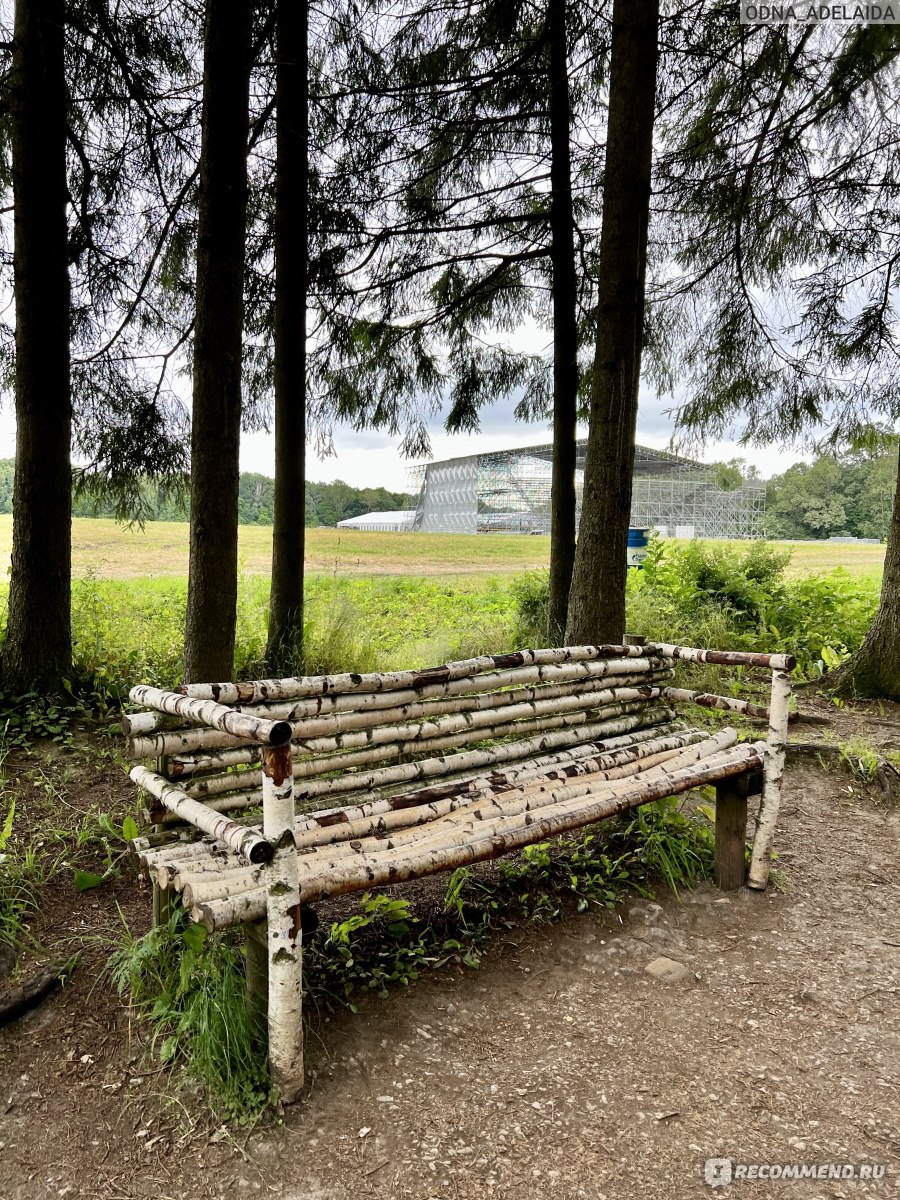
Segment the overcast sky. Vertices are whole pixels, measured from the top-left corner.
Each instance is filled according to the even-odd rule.
[[[401,458],[398,449],[399,440],[374,432],[357,433],[338,426],[334,432],[335,456],[319,460],[310,447],[308,478],[324,483],[339,478],[355,486],[384,486],[392,490],[408,490],[411,461]],[[433,458],[437,460],[482,452],[549,442],[552,435],[546,422],[526,423],[514,420],[515,401],[500,401],[482,412],[481,433],[474,435],[448,435],[442,430],[440,416],[431,425]],[[783,452],[775,448],[741,447],[734,442],[710,442],[698,456],[708,461],[726,460],[739,455],[757,466],[764,476],[780,473],[802,457],[798,452]],[[671,437],[673,419],[663,411],[673,405],[670,397],[661,402],[644,388],[638,418],[638,442],[654,448],[668,448]],[[261,433],[244,436],[241,454],[241,469],[271,475],[274,470],[274,454],[271,435]]]
[[[395,491],[409,491],[411,462],[399,455],[399,440],[376,432],[355,432],[339,425],[334,432],[335,455],[320,460],[310,446],[307,477],[317,482],[329,482],[339,478],[357,487],[382,486]],[[549,442],[552,434],[545,422],[525,423],[514,420],[515,400],[499,401],[482,412],[481,431],[478,435],[448,435],[443,431],[440,415],[431,424],[433,458],[437,460],[481,452]],[[779,472],[802,457],[798,452],[782,452],[775,448],[744,448],[733,442],[710,442],[698,456],[708,461],[724,460],[739,455],[756,465],[765,477]],[[659,400],[643,387],[638,423],[638,442],[654,448],[667,448],[671,437],[673,418],[664,411],[672,407],[672,399]],[[257,433],[243,436],[241,448],[241,470],[270,475],[274,473],[274,449],[271,434]],[[0,457],[9,458],[15,454],[15,423],[10,404],[0,411]]]

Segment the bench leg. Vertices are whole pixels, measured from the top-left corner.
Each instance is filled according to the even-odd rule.
[[[172,889],[162,887],[155,881],[152,886],[152,924],[154,928],[167,924],[171,916],[173,908],[173,902]]]
[[[716,783],[716,809],[714,865],[715,882],[720,889],[726,891],[739,889],[745,882],[745,856],[747,813],[747,793],[746,778],[741,776]]]
[[[262,1031],[266,1030],[268,999],[268,951],[266,923],[264,920],[245,925],[245,958],[246,988],[246,999],[248,1014],[254,1027]]]
[[[268,1034],[270,1064],[273,1078],[283,1102],[289,1103],[298,1098],[304,1082],[302,1012],[302,946],[300,902],[296,845],[294,839],[294,806],[291,750],[289,746],[265,747],[263,753],[264,836],[277,847],[267,872]]]

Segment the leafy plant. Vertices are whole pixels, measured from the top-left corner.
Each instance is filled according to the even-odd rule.
[[[245,1125],[255,1119],[274,1099],[267,1067],[264,1039],[247,1012],[242,952],[228,934],[209,937],[201,926],[188,924],[183,910],[176,910],[168,922],[135,939],[126,925],[121,945],[111,955],[106,966],[120,994],[128,994],[132,1005],[142,1017],[151,1018],[156,1027],[152,1044],[164,1063],[178,1063],[203,1086],[210,1105],[218,1115]]]
[[[55,871],[59,860],[42,853],[39,847],[31,844],[19,846],[14,831],[16,804],[12,798],[7,808],[0,834],[0,941],[15,950],[32,942],[28,926],[29,919],[36,908],[40,889]]]

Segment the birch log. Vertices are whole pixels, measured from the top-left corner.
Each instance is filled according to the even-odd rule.
[[[181,685],[181,692],[190,697],[203,700],[211,700],[224,705],[249,704],[330,694],[378,691],[394,691],[404,688],[415,688],[486,673],[494,670],[611,658],[643,658],[648,655],[644,648],[633,646],[611,645],[526,650],[500,655],[491,655],[448,663],[437,667],[384,673],[357,674],[353,673],[243,682]]]
[[[627,764],[605,771],[596,771],[575,780],[545,777],[498,793],[477,793],[449,806],[445,803],[427,806],[422,816],[412,811],[391,814],[397,818],[407,817],[407,826],[380,836],[363,836],[301,848],[298,864],[301,886],[308,877],[329,875],[347,868],[347,864],[368,861],[375,866],[382,856],[402,857],[410,852],[461,844],[469,840],[476,829],[504,835],[513,831],[536,810],[552,806],[561,811],[577,807],[573,802],[592,797],[615,795],[633,788],[638,764]],[[265,878],[264,868],[233,868],[219,873],[191,872],[189,863],[181,881],[188,905],[229,898],[259,887]],[[703,763],[704,770],[714,768],[726,775],[734,761],[742,762],[765,745],[733,746],[720,750],[713,738],[706,744],[713,749]],[[662,762],[640,772],[641,783],[664,781],[680,774],[668,763]],[[695,769],[692,761],[681,766],[680,771]],[[630,771],[631,779],[622,775]]]
[[[393,833],[386,838],[361,838],[350,842],[323,846],[314,853],[300,856],[298,860],[299,882],[302,890],[313,879],[328,879],[359,870],[362,863],[377,873],[384,858],[393,860],[467,844],[475,837],[506,836],[548,814],[572,812],[575,801],[587,798],[610,798],[634,788],[634,778],[610,780],[605,774],[576,783],[543,783],[525,791],[516,790],[501,796],[484,797],[447,817]],[[214,901],[235,899],[264,885],[268,867],[231,869],[217,877],[213,874],[185,872],[181,882],[185,907],[196,907]],[[734,762],[745,763],[749,751],[739,748],[712,756],[701,765],[725,774]],[[648,786],[671,777],[661,768],[641,775],[641,783]]]
[[[289,1103],[297,1098],[303,1086],[302,973],[302,951],[297,856],[294,840],[294,808],[290,745],[265,748],[263,781],[264,835],[275,848],[274,859],[265,870],[268,965],[268,1053],[274,1081],[284,1102]]]
[[[609,734],[658,727],[671,721],[672,709],[646,707],[640,704],[628,704],[588,713],[565,714],[516,724],[501,735],[521,739],[527,734],[539,733],[546,736],[539,739],[545,746],[552,744],[548,735],[555,731],[570,733],[572,744],[605,733]],[[375,763],[397,756],[431,753],[438,750],[456,750],[469,743],[488,740],[491,734],[477,729],[419,743],[378,746],[354,753],[354,762]],[[295,794],[298,803],[322,794],[337,794],[359,790],[356,775],[347,774],[344,779],[323,781],[322,786],[296,785]],[[261,797],[257,790],[226,794],[208,799],[207,807],[224,812],[259,805]],[[438,761],[448,764],[445,772],[432,771],[431,775],[462,770],[461,754],[455,753],[439,759],[431,758],[398,765],[419,768]],[[349,755],[310,760],[320,774],[349,766]],[[522,739],[487,751],[511,750],[509,758],[524,758]],[[235,787],[251,785],[258,777],[249,772],[235,775]],[[294,765],[295,777],[304,778],[305,761]],[[412,772],[408,778],[425,778],[428,770]],[[599,718],[596,725],[584,724],[593,718]]]
[[[358,772],[352,775],[343,773],[404,753],[400,744],[383,746],[375,750],[351,751],[336,755],[302,759],[294,762],[294,775],[297,780],[314,779],[318,776],[341,772],[341,778],[323,781],[306,789],[298,788],[298,795],[305,790],[311,796],[331,791],[342,792],[376,785],[367,781],[377,773],[381,783],[401,782],[427,776],[417,774],[416,770],[422,763],[404,763],[381,767],[375,772]],[[607,735],[615,737],[634,730],[635,739],[641,736],[644,725],[648,728],[664,721],[667,709],[651,708],[646,710],[646,721],[631,717],[608,721],[593,722],[581,730],[571,731],[567,729],[481,751],[468,751],[468,755],[496,754],[500,763],[558,746],[565,746]],[[172,776],[181,779],[236,765],[259,763],[259,751],[249,749],[225,752],[220,755],[204,755],[194,760],[178,759],[170,760]],[[396,777],[380,778],[382,772],[398,772]],[[417,749],[422,752],[435,748],[421,745]],[[237,773],[235,777],[242,786],[243,782]],[[458,755],[445,760],[455,762]],[[466,744],[457,738],[455,745]],[[517,736],[524,731],[516,729]]]
[[[399,741],[425,741],[473,727],[488,730],[483,736],[490,737],[493,726],[544,716],[561,711],[566,712],[604,708],[613,711],[630,711],[614,706],[648,701],[659,696],[659,688],[648,685],[632,688],[608,689],[552,700],[537,700],[504,706],[503,693],[498,694],[499,704],[474,713],[460,713],[407,724],[398,723],[403,715],[385,711],[385,720],[372,729],[319,737],[307,736],[305,722],[271,723],[291,730],[291,736],[300,753],[321,754]],[[130,758],[138,760],[202,749],[212,749],[240,744],[241,738],[218,729],[193,729],[136,737],[129,744]]]
[[[645,645],[643,652],[649,655],[658,655],[666,658],[699,663],[758,667],[791,671],[796,665],[796,660],[793,655],[781,654],[768,654],[695,648],[659,643]]]
[[[451,809],[455,796],[467,796],[477,783],[493,791],[518,782],[520,777],[558,768],[565,770],[593,755],[602,769],[640,760],[644,762],[661,752],[679,750],[689,744],[704,741],[704,735],[694,730],[682,731],[660,726],[661,736],[653,736],[657,730],[645,730],[545,755],[524,767],[478,779],[467,778],[456,782],[385,797],[349,807],[323,809],[297,818],[295,822],[295,839],[299,848],[324,844],[338,837],[348,839],[370,832],[375,833],[391,829],[394,815],[403,821],[404,815],[411,812],[416,821],[424,821]],[[227,848],[221,843],[206,841],[140,848],[140,861],[145,870],[156,875],[163,886],[173,883],[181,891],[178,875],[220,870],[227,865]],[[470,765],[496,767],[496,758],[491,754],[482,762],[483,752],[471,752],[465,758],[479,758]]]
[[[747,884],[756,890],[764,890],[768,883],[775,830],[779,812],[784,771],[791,690],[790,670],[778,668],[773,671],[770,710],[769,732],[765,761],[763,792],[758,815]]]
[[[393,884],[486,860],[604,819],[665,796],[674,795],[758,768],[763,762],[764,747],[760,744],[751,744],[741,748],[744,752],[724,765],[699,766],[665,776],[662,780],[636,781],[632,787],[616,795],[597,798],[573,811],[570,805],[563,805],[561,811],[551,808],[533,820],[523,821],[512,834],[477,837],[463,845],[397,859],[388,858],[374,866],[367,862],[356,863],[353,870],[303,883],[300,889],[301,903],[377,886]],[[266,892],[259,888],[221,901],[210,901],[191,909],[191,917],[212,931],[250,920],[258,920],[265,912]]]
[[[418,701],[437,700],[534,684],[559,685],[567,681],[580,682],[601,679],[636,683],[655,672],[672,671],[670,660],[658,657],[588,661],[526,667],[494,672],[394,691],[381,691],[317,696],[303,700],[289,700],[253,705],[233,705],[232,710],[262,717],[294,721],[337,713],[386,709]],[[165,713],[150,711],[123,716],[123,727],[129,736],[187,727],[186,723]]]
[[[226,845],[234,852],[242,855],[251,863],[264,863],[272,859],[272,848],[267,840],[254,829],[238,824],[188,796],[182,791],[157,774],[137,765],[130,771],[130,778],[140,787],[147,791],[162,803],[173,814]]]
[[[637,773],[632,765],[630,777],[622,778],[621,774],[630,768],[615,768],[571,780],[543,779],[531,781],[527,786],[473,801],[442,820],[431,825],[390,836],[373,849],[403,853],[413,845],[419,850],[463,843],[473,836],[476,829],[492,826],[494,834],[505,834],[517,828],[523,817],[527,824],[533,812],[551,806],[561,810],[577,801],[596,796],[612,796],[632,787]],[[743,761],[747,753],[739,747],[709,755],[701,761],[703,768],[727,768],[734,760]],[[666,761],[640,771],[641,783],[663,781],[676,773]],[[686,763],[680,770],[693,769],[693,763]],[[245,868],[245,876],[249,878],[253,872]]]
[[[236,712],[232,708],[209,701],[196,700],[183,695],[141,685],[131,689],[128,696],[133,702],[151,705],[161,712],[182,717],[196,726],[213,728],[241,740],[271,745],[282,745],[288,742],[291,736],[289,723]]]
[[[765,706],[759,705],[743,699],[673,687],[664,687],[662,691],[663,697],[673,703],[692,703],[702,707],[739,713],[749,716],[763,718],[769,718],[769,709]]]
[[[610,689],[578,696],[565,696],[547,700],[514,702],[508,705],[403,724],[385,724],[369,729],[318,738],[305,737],[295,743],[302,753],[316,754],[339,750],[364,749],[396,744],[430,742],[449,736],[455,739],[456,734],[473,730],[479,732],[481,738],[508,736],[508,727],[517,722],[562,714],[594,711],[614,714],[635,711],[635,706],[658,699],[659,687]],[[262,784],[260,772],[251,771],[207,777],[188,784],[185,789],[188,794],[197,797],[234,790],[236,786],[245,790]]]

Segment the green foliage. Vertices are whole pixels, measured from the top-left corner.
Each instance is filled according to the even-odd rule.
[[[36,845],[22,843],[15,833],[15,798],[9,800],[0,832],[0,942],[16,951],[32,943],[28,925],[31,916],[36,908],[40,890],[58,865]]]
[[[837,668],[861,643],[878,605],[879,586],[876,579],[854,577],[842,569],[793,580],[784,574],[791,555],[762,541],[742,544],[694,541],[666,541],[653,537],[650,543],[643,570],[629,572],[627,584],[627,618],[629,630],[654,640],[721,649],[788,652],[796,655],[801,671],[810,677]],[[548,573],[536,570],[519,577],[510,588],[517,607],[514,641],[520,646],[543,643],[548,599]],[[721,674],[711,669],[707,683],[714,684]]]
[[[664,543],[654,541],[643,572],[630,572],[628,583],[628,616],[630,628],[653,639],[720,648],[795,653],[801,670],[811,676],[832,668],[860,645],[878,605],[878,586],[874,580],[854,578],[842,570],[792,581],[784,575],[789,556],[759,541],[740,549],[725,543]]]
[[[75,718],[84,714],[84,709],[72,694],[66,703],[57,698],[48,698],[33,692],[15,696],[0,693],[0,744],[7,748],[28,746],[36,740],[49,740],[70,748],[73,743],[71,724]]]
[[[133,483],[130,509],[122,514],[120,494],[106,489],[99,493],[87,479],[73,491],[73,517],[109,517],[148,521],[186,521],[189,517],[189,498],[186,487],[178,488],[146,480]],[[406,510],[415,502],[412,495],[383,488],[356,488],[339,479],[331,483],[306,482],[305,524],[309,527],[336,526],[338,521],[376,511]],[[241,473],[239,485],[238,520],[243,525],[272,525],[274,513],[274,479],[257,473]],[[11,514],[15,459],[0,460],[0,514]]]
[[[108,959],[108,970],[120,994],[127,993],[137,1013],[152,1020],[155,1026],[153,1045],[164,1063],[178,1063],[203,1087],[210,1105],[219,1116],[245,1124],[256,1118],[274,1098],[267,1069],[264,1042],[247,1013],[242,953],[230,935],[207,937],[202,927],[187,924],[185,915],[179,909],[168,922],[135,939],[126,926],[122,943]]]
[[[535,570],[524,573],[513,582],[511,590],[517,608],[516,641],[519,645],[528,646],[541,645],[546,639],[546,634],[549,622],[549,570]]]
[[[680,886],[693,889],[699,881],[711,877],[714,851],[714,832],[708,820],[693,818],[686,814],[678,799],[671,797],[658,800],[635,810],[623,828],[611,838],[611,847],[623,847],[623,857],[628,857],[630,877],[633,885],[650,883],[660,877],[676,895]]]
[[[415,980],[426,966],[434,966],[439,959],[433,930],[409,914],[409,901],[390,898],[383,894],[372,895],[367,892],[360,898],[360,910],[343,921],[333,922],[326,938],[313,942],[304,954],[304,969],[307,979],[307,988],[320,1001],[327,996],[346,1004],[353,1012],[357,1009],[350,999],[359,991],[373,991],[384,997],[390,984],[406,985]],[[366,932],[365,949],[360,952],[362,930]],[[449,947],[441,946],[445,962]]]
[[[832,536],[852,536],[885,539],[889,529],[898,467],[897,450],[887,453],[881,452],[822,456],[811,464],[797,463],[779,476],[772,477],[767,486],[767,526],[770,536],[788,538],[820,538]]]

